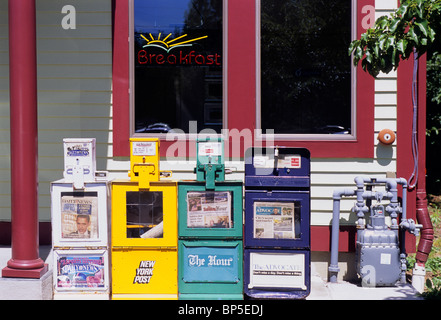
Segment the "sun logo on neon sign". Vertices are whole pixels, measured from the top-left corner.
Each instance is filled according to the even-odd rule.
[[[141,34],[142,38],[147,41],[147,44],[143,46],[143,48],[150,47],[156,47],[160,48],[164,50],[168,53],[172,49],[180,47],[192,46],[192,42],[194,42],[208,37],[209,36],[204,36],[188,40],[184,39],[189,35],[185,34],[173,39],[167,40],[172,34],[168,34],[164,39],[161,39],[161,33],[159,33],[157,38],[155,39],[151,33],[149,33],[150,40],[145,36]],[[175,43],[179,39],[184,40],[179,42]]]

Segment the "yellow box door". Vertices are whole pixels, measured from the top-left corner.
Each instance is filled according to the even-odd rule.
[[[112,182],[112,247],[136,248],[135,247],[177,248],[177,182],[168,181],[150,182],[149,190],[140,188],[138,183],[126,180],[116,180]]]

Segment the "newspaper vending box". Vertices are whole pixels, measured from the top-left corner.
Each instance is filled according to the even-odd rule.
[[[243,181],[225,180],[225,171],[223,153],[223,143],[222,139],[204,138],[197,141],[197,162],[195,170],[197,180],[182,180],[178,182],[179,250],[179,299],[243,299],[243,246],[242,242],[243,230],[243,203]]]
[[[272,148],[251,148],[247,150],[245,157],[245,208],[244,239],[244,292],[250,299],[298,299],[305,298],[310,293],[310,157],[308,149],[296,148],[270,147]]]
[[[112,299],[178,299],[177,278],[177,183],[161,177],[170,176],[170,172],[160,171],[159,139],[133,138],[130,141],[130,168],[129,175],[130,179],[112,181]]]
[[[78,139],[63,139],[64,153],[64,178],[51,183],[51,202],[53,257],[53,271],[54,299],[109,299],[110,287],[110,270],[108,258],[109,241],[110,195],[109,183],[106,171],[95,171],[95,139]]]

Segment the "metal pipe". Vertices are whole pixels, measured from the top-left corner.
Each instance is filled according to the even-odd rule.
[[[333,216],[332,220],[331,241],[331,260],[330,264],[328,268],[329,274],[329,278],[330,282],[337,282],[337,275],[339,271],[338,262],[339,237],[339,229],[340,207],[340,201],[342,196],[351,196],[355,195],[356,191],[351,189],[339,189],[334,191],[333,196]]]
[[[425,264],[431,251],[432,246],[434,237],[433,225],[432,224],[428,210],[428,205],[425,190],[417,189],[417,201],[416,205],[417,209],[416,212],[416,216],[418,223],[422,225],[422,229],[420,232],[421,236],[418,245],[416,256],[416,262],[423,265]]]

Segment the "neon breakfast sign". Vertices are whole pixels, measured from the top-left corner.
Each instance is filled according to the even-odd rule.
[[[185,48],[192,47],[194,42],[207,38],[209,36],[203,36],[187,40],[186,41],[187,34],[168,40],[172,34],[168,34],[165,38],[161,39],[162,34],[160,32],[157,38],[154,38],[150,32],[147,38],[144,34],[139,35],[148,43],[142,46],[144,48],[138,51],[137,56],[138,63],[142,65],[162,65],[166,64],[171,65],[212,65],[221,66],[221,55],[217,54],[202,54],[192,50],[183,52],[182,48]],[[166,53],[153,53],[148,49],[160,48]],[[181,48],[181,49],[176,52],[177,48]]]

